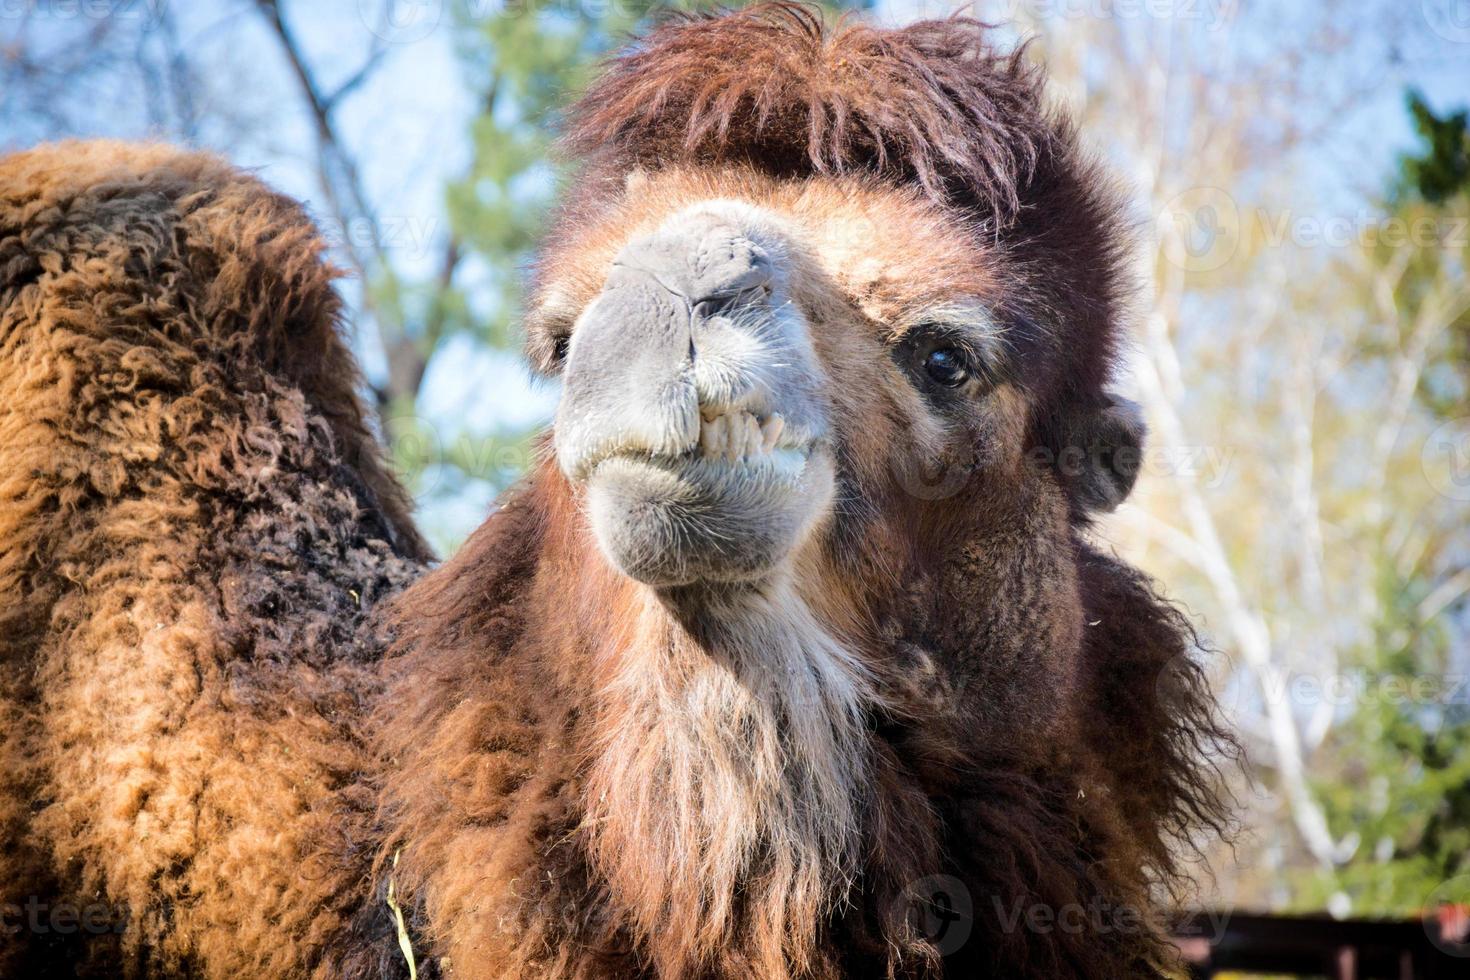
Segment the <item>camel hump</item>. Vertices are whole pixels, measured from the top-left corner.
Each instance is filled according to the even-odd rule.
[[[155,143],[74,141],[49,144],[0,158],[0,393],[0,431],[43,433],[88,449],[104,492],[145,465],[168,465],[212,486],[210,474],[243,458],[220,427],[237,421],[256,440],[311,446],[307,429],[321,429],[341,472],[367,510],[377,512],[396,546],[418,558],[428,553],[412,524],[406,495],[387,470],[363,400],[361,375],[344,336],[342,306],[323,239],[300,204],[216,156]],[[0,437],[0,454],[38,452],[35,440],[26,436],[13,445]],[[268,422],[254,418],[268,405]]]
[[[339,346],[340,300],[331,284],[340,273],[324,260],[325,243],[300,204],[213,155],[159,144],[112,141],[71,141],[47,144],[0,159],[0,307],[23,300],[68,306],[70,324],[149,344],[146,332],[173,327],[180,316],[193,320],[191,339],[253,350],[271,370],[298,365]]]
[[[283,938],[281,922],[312,922],[298,936],[327,934],[341,906],[366,905],[364,871],[346,860],[303,869],[344,778],[367,763],[348,729],[387,639],[375,628],[376,605],[417,578],[426,549],[409,519],[407,497],[386,468],[362,400],[323,243],[301,206],[215,157],[146,144],[63,142],[0,159],[0,665],[0,904],[100,902],[123,933],[74,936],[77,946],[0,935],[0,975],[60,976],[83,959],[127,975],[308,976],[321,943]],[[261,745],[291,761],[276,771],[257,752]]]

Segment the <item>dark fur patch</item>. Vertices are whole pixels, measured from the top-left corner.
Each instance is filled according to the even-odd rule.
[[[916,181],[938,201],[979,204],[1003,223],[1014,217],[1022,204],[1024,189],[1057,137],[1040,110],[1041,74],[1025,62],[1022,50],[1000,55],[989,44],[984,23],[965,18],[921,22],[895,31],[854,22],[828,29],[815,7],[773,2],[724,16],[691,16],[667,23],[612,61],[594,89],[571,110],[565,145],[579,158],[616,154],[619,168],[631,165],[750,163],[781,175],[872,173],[900,182]]]

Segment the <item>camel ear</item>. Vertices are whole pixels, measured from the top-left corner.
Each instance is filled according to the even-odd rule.
[[[1110,512],[1124,501],[1134,486],[1140,467],[1146,427],[1140,406],[1128,399],[1106,394],[1100,403],[1075,410],[1063,425],[1064,437],[1056,455],[1056,464],[1061,477],[1082,509],[1093,512]]]

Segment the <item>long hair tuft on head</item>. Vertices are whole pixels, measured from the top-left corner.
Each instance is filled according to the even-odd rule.
[[[1002,225],[1020,209],[1022,192],[1059,135],[1041,106],[1042,72],[1023,58],[1024,48],[1001,54],[988,41],[989,24],[963,17],[917,23],[888,31],[845,19],[830,27],[816,8],[799,2],[760,3],[728,16],[685,15],[659,26],[608,64],[603,76],[569,113],[563,145],[575,156],[618,166],[741,163],[781,175],[869,173],[897,183],[913,183],[944,204],[982,210]]]

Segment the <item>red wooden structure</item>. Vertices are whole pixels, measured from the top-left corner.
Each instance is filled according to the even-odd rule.
[[[1175,925],[1175,941],[1196,977],[1207,978],[1222,970],[1332,978],[1336,980],[1427,980],[1470,979],[1470,948],[1467,910],[1461,906],[1421,920],[1337,920],[1325,917],[1264,915],[1223,912],[1190,914]]]

